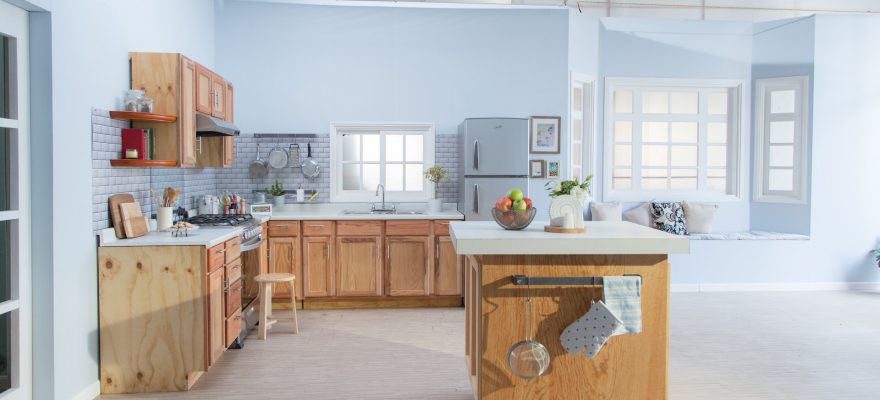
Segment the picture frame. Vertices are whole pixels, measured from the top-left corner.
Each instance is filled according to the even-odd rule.
[[[529,165],[529,178],[545,178],[545,160],[530,160]]]
[[[553,179],[561,177],[560,165],[560,161],[548,161],[546,170],[547,172],[547,178],[553,178]]]
[[[561,117],[555,116],[532,116],[530,119],[530,153],[535,154],[560,154],[560,150],[561,134],[560,130],[561,124]]]

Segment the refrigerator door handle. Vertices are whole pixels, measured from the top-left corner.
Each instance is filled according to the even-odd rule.
[[[479,186],[478,184],[474,184],[474,195],[473,208],[473,212],[478,214],[479,212],[479,191],[478,193]]]
[[[473,145],[473,150],[474,154],[473,161],[473,166],[474,170],[479,170],[479,140],[474,140]]]

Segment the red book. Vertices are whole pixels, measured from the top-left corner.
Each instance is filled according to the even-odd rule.
[[[121,153],[122,151],[121,158],[125,158],[126,151],[134,149],[139,153],[137,159],[144,160],[148,160],[148,132],[144,129],[139,129],[123,128],[121,132],[121,142],[122,146]]]

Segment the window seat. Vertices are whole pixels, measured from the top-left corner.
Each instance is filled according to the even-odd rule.
[[[686,237],[692,240],[810,240],[809,236],[798,234],[761,231],[745,231],[741,232],[708,233],[704,234],[691,234]]]

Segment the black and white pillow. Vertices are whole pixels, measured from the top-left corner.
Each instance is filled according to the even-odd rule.
[[[688,235],[688,232],[683,208],[680,202],[653,202],[651,205],[651,210],[656,228],[665,232],[678,235]]]

